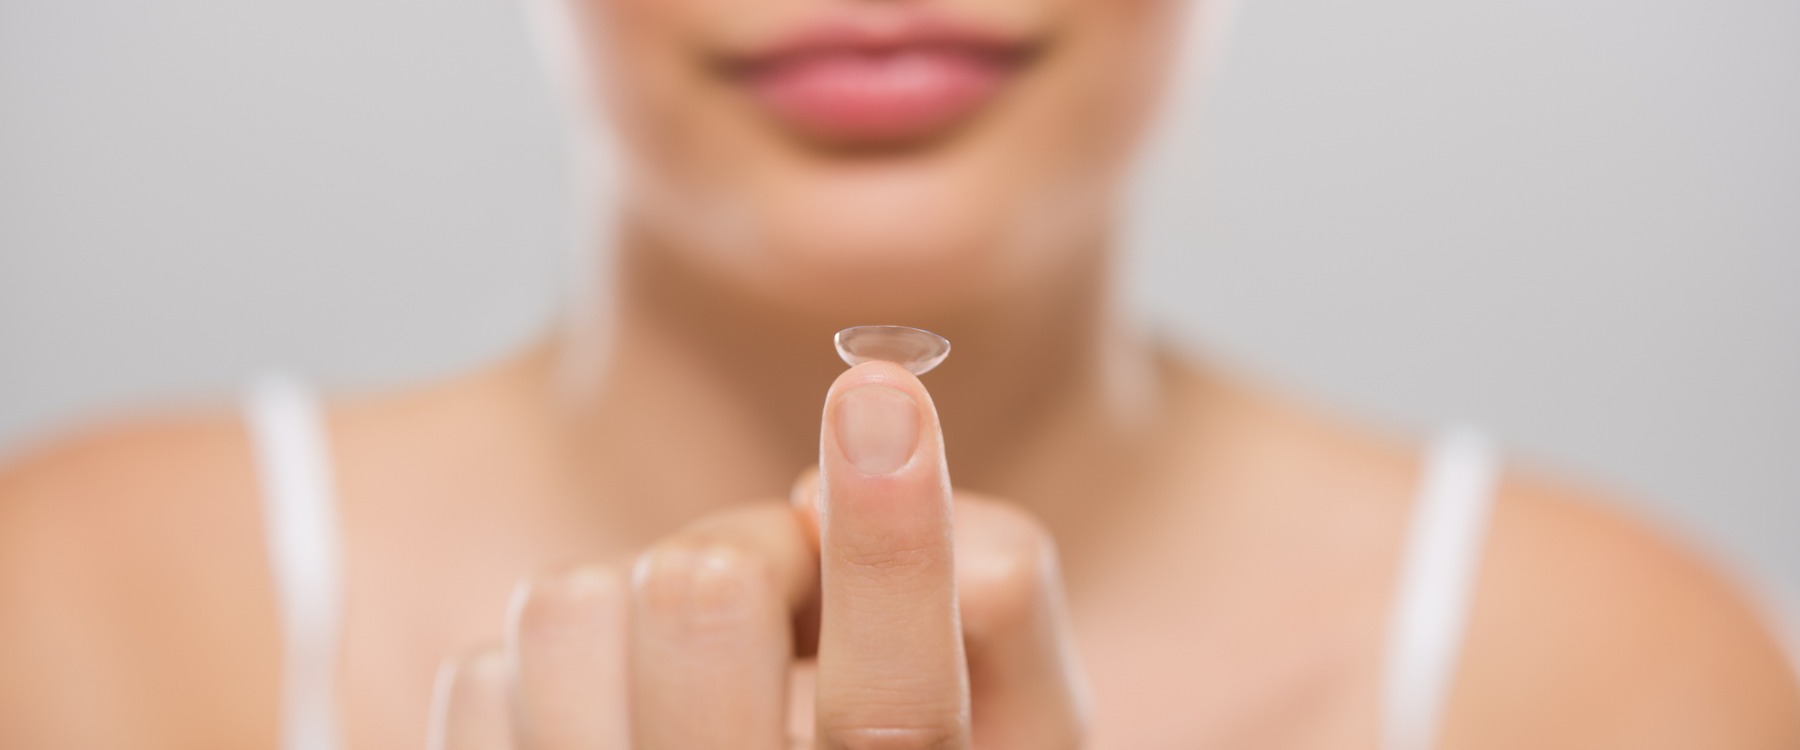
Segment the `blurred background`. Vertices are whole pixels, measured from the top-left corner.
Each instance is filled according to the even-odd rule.
[[[1462,418],[1491,427],[1518,460],[1611,488],[1793,607],[1800,595],[1800,4],[1789,0],[1489,0],[1485,2],[1245,0],[1209,92],[1191,77],[1148,161],[1129,236],[1137,248],[1129,282],[1144,313],[1178,341],[1353,415],[1414,432]],[[128,408],[220,401],[255,371],[284,366],[340,388],[388,384],[471,366],[519,346],[554,315],[578,233],[562,124],[514,0],[318,0],[261,4],[219,0],[0,0],[0,460],[55,432]]]

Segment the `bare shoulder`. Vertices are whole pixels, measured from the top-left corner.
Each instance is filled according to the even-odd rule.
[[[1800,748],[1800,697],[1792,669],[1765,619],[1734,584],[1699,555],[1595,493],[1532,477],[1510,476],[1502,480],[1455,692],[1446,721],[1445,747],[1729,748]]]
[[[1462,750],[1556,748],[1656,750],[1660,748],[1800,748],[1800,691],[1770,624],[1730,579],[1672,537],[1622,510],[1629,506],[1580,487],[1509,469],[1502,482],[1484,549],[1476,595],[1440,747]],[[1319,588],[1316,576],[1303,579],[1306,595],[1353,601],[1343,611],[1372,612],[1371,621],[1385,622],[1391,606],[1393,576],[1413,513],[1423,456],[1417,441],[1386,435],[1329,411],[1226,373],[1223,377],[1194,377],[1185,384],[1208,397],[1194,412],[1218,425],[1206,451],[1224,458],[1206,465],[1214,480],[1230,474],[1233,502],[1275,522],[1249,532],[1255,539],[1282,538],[1281,563],[1291,568],[1302,554],[1306,570],[1323,570],[1346,585]],[[1370,716],[1368,681],[1356,682],[1346,713]],[[1301,638],[1317,638],[1323,625],[1311,621]]]
[[[261,545],[261,519],[247,434],[234,414],[222,413],[150,419],[81,430],[0,466],[0,625],[0,746],[13,747],[218,746],[258,739],[251,726],[273,731],[274,614]],[[192,713],[199,707],[217,708],[201,718]]]
[[[118,422],[77,430],[14,459],[0,459],[0,747],[262,747],[276,742],[281,642],[268,554],[255,446],[244,414],[231,408]],[[506,426],[520,421],[518,388],[498,368],[329,401],[325,419],[343,524],[372,515],[415,514],[420,503],[438,500],[500,447],[522,452]]]

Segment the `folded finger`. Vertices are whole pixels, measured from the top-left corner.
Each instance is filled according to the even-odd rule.
[[[512,663],[515,735],[522,750],[625,750],[630,747],[627,673],[628,593],[624,573],[612,567],[592,565],[540,576],[526,583],[516,593],[507,628],[506,648]]]
[[[794,651],[793,618],[815,593],[817,560],[792,508],[774,503],[711,517],[656,544],[639,558],[631,583],[631,694],[633,735],[638,748],[787,750],[787,694]]]
[[[1074,750],[1085,741],[1091,721],[1091,700],[1077,651],[1053,539],[1037,521],[1016,506],[962,496],[957,502],[957,578],[973,696],[976,746],[998,750]]]

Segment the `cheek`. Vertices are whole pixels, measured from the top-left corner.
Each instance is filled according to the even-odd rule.
[[[695,0],[564,0],[580,8],[592,100],[602,103],[602,122],[622,144],[628,179],[686,171],[680,163],[700,160],[694,145],[708,142],[709,121],[717,119],[717,94],[697,51],[695,15],[703,13],[706,4]]]
[[[1114,2],[1087,2],[1083,8],[1080,33],[1070,34],[1064,56],[1056,62],[1060,67],[1046,96],[1046,110],[1055,110],[1065,118],[1056,135],[1083,151],[1092,168],[1113,178],[1128,162],[1162,90],[1183,25],[1187,3],[1168,0],[1123,0]]]

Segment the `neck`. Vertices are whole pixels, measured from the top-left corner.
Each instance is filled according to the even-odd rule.
[[[1154,349],[1125,325],[1113,305],[1106,251],[1086,253],[1092,264],[1068,269],[1030,288],[975,306],[902,320],[851,320],[800,312],[764,301],[680,263],[677,254],[628,237],[617,258],[615,284],[598,341],[604,341],[582,381],[581,408],[567,411],[583,484],[602,497],[631,498],[607,511],[609,524],[627,524],[627,537],[651,537],[696,516],[745,500],[783,497],[799,472],[816,461],[822,396],[844,366],[831,345],[832,334],[849,324],[893,323],[927,328],[945,335],[954,345],[950,359],[924,378],[941,416],[954,484],[1027,504],[1054,525],[1074,524],[1086,497],[1128,473],[1161,421]]]

